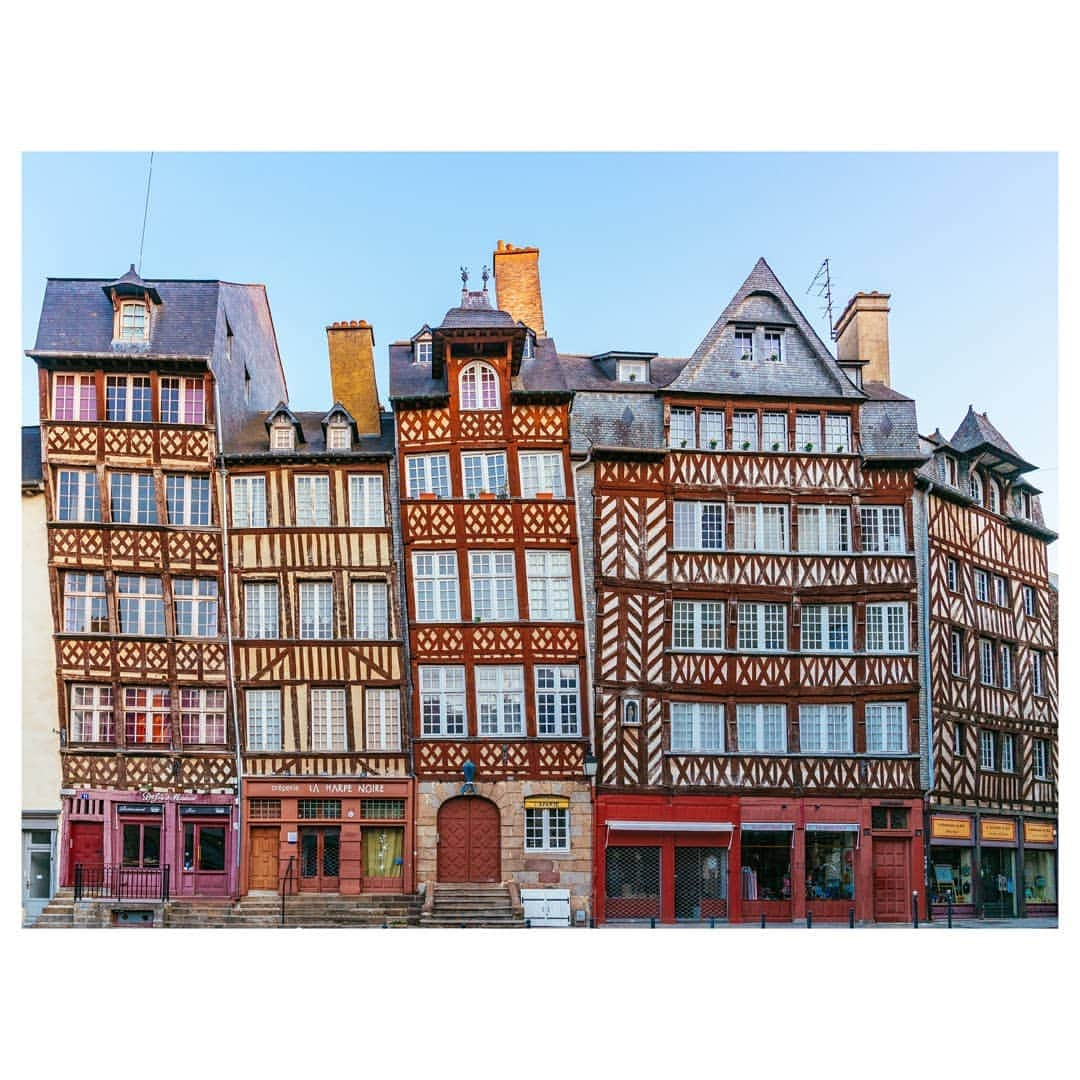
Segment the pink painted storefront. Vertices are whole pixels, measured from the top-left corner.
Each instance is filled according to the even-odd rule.
[[[172,898],[236,896],[238,858],[235,797],[224,794],[165,793],[136,790],[75,790],[65,794],[61,842],[61,873],[64,884],[73,884],[76,863],[86,868],[115,867],[130,870],[159,871],[169,867],[169,892]]]

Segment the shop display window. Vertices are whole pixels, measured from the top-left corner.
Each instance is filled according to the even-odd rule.
[[[980,892],[984,916],[990,918],[1016,917],[1015,853],[1012,849],[984,847],[981,852],[980,877]]]
[[[746,900],[761,900],[786,901],[791,899],[791,852],[792,832],[785,831],[744,830],[741,835],[741,865],[742,898]]]
[[[381,878],[400,877],[403,871],[403,828],[365,828],[363,834],[364,876]]]
[[[806,832],[806,900],[854,900],[855,890],[854,870],[856,833],[852,832]]]
[[[124,823],[122,827],[122,846],[123,850],[122,865],[126,867],[157,868],[160,864],[161,836],[161,826],[157,824]]]
[[[931,902],[945,904],[951,900],[953,904],[972,903],[972,848],[955,848],[931,847]]]
[[[1054,851],[1046,850],[1035,850],[1027,849],[1024,854],[1024,900],[1029,903],[1057,903]]]

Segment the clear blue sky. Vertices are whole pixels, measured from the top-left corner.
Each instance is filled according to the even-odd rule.
[[[1057,524],[1057,160],[1051,154],[156,154],[154,158],[150,214],[142,265],[143,277],[208,278],[266,283],[294,407],[316,409],[330,405],[325,326],[336,319],[365,318],[375,327],[381,393],[386,401],[386,345],[437,319],[458,299],[461,263],[478,275],[498,240],[540,246],[545,321],[561,350],[590,353],[621,347],[683,357],[695,347],[760,256],[764,256],[823,337],[828,333],[818,300],[805,291],[825,255],[831,258],[837,314],[854,290],[891,292],[892,385],[917,399],[920,431],[954,432],[970,403],[988,416],[1023,456],[1043,467],[1034,475],[1051,528]],[[46,276],[119,276],[137,257],[148,161],[146,154],[31,154],[24,156],[23,343],[32,346]],[[37,420],[32,361],[24,360],[24,423]]]

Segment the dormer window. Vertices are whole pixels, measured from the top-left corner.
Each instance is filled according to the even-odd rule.
[[[754,357],[753,352],[753,331],[748,329],[736,330],[735,335],[736,350],[742,360],[753,360]]]
[[[1031,497],[1029,492],[1021,490],[1014,493],[1014,510],[1015,516],[1026,520],[1030,520],[1032,515],[1031,504]]]
[[[478,361],[474,361],[463,368],[460,378],[460,408],[467,410],[497,410],[500,406],[499,399],[498,378],[494,369],[488,364]]]
[[[414,344],[414,362],[419,363],[431,363],[432,359],[432,342],[430,338],[419,340]]]
[[[347,421],[340,420],[327,425],[327,449],[332,450],[346,450],[351,449],[351,434]]]
[[[765,331],[764,336],[764,347],[766,360],[772,362],[781,362],[783,358],[782,353],[782,333],[779,331]]]
[[[977,504],[982,505],[983,501],[983,486],[982,481],[978,473],[973,470],[969,474],[969,492],[970,496]]]
[[[295,448],[295,431],[292,424],[286,421],[274,422],[271,428],[271,450],[291,450]]]
[[[1000,513],[1000,495],[997,483],[991,479],[988,486],[989,502],[989,509],[995,514]]]
[[[534,355],[534,339],[532,333],[527,333],[523,344],[522,359],[532,359]]]
[[[145,341],[148,336],[148,321],[146,304],[138,301],[130,301],[121,304],[119,318],[119,339],[127,341]]]
[[[647,361],[633,360],[619,360],[617,366],[617,378],[619,382],[640,382],[645,383],[649,382],[649,365]]]

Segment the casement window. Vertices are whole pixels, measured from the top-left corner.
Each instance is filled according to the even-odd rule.
[[[507,460],[505,451],[491,451],[493,452],[462,453],[463,494],[467,498],[474,498],[482,491],[504,496],[509,494],[507,480]]]
[[[903,516],[901,507],[887,506],[860,507],[860,518],[862,533],[862,551],[867,552],[890,553],[903,553],[905,549],[903,530]]]
[[[445,452],[435,454],[413,455],[406,456],[406,476],[408,497],[412,499],[418,498],[422,493],[433,493],[442,498],[449,498],[450,491],[449,456]]]
[[[671,731],[670,748],[672,752],[701,753],[723,752],[724,748],[724,710],[721,704],[707,703],[672,702],[671,707]]]
[[[766,361],[773,362],[782,362],[783,357],[782,350],[782,333],[778,331],[764,331],[764,353]]]
[[[795,450],[799,452],[820,452],[822,447],[821,438],[821,419],[819,413],[796,413],[796,427]]]
[[[126,744],[168,744],[171,740],[171,727],[170,716],[171,702],[169,689],[165,687],[126,687],[124,691],[124,735]]]
[[[785,706],[781,704],[738,704],[736,708],[738,751],[746,753],[785,753],[787,747]]]
[[[153,479],[152,474],[122,472],[112,472],[109,476],[110,506],[110,519],[116,523],[141,524],[157,524],[158,518]]]
[[[310,690],[311,710],[311,737],[310,744],[312,751],[339,752],[346,750],[346,692],[344,688],[314,688]]]
[[[151,381],[149,376],[127,375],[108,375],[106,379],[106,419],[110,421],[148,423],[152,420],[152,400]]]
[[[989,509],[996,514],[1000,513],[1000,491],[996,481],[990,479],[988,483]]]
[[[1011,646],[1003,643],[999,647],[1000,677],[1000,685],[1003,689],[1012,690],[1014,685],[1014,671],[1013,650]]]
[[[369,751],[395,752],[401,750],[402,746],[400,711],[400,691],[396,688],[367,688],[365,692],[365,749]]]
[[[218,582],[210,578],[173,578],[173,585],[176,631],[179,636],[213,637],[218,635]]]
[[[849,508],[845,506],[798,506],[798,548],[801,553],[845,553],[851,551],[851,538]]]
[[[165,635],[164,603],[161,578],[131,575],[118,575],[116,581],[119,633],[146,636]]]
[[[421,666],[419,670],[422,734],[426,736],[457,736],[466,734],[465,671],[463,666]]]
[[[282,746],[281,711],[281,691],[277,689],[248,689],[245,696],[246,712],[246,746],[249,751],[279,751]]]
[[[209,476],[185,474],[167,474],[165,478],[166,484],[166,499],[168,523],[172,525],[207,526],[211,524],[210,481]]]
[[[514,552],[470,552],[470,582],[472,601],[472,612],[474,619],[501,621],[518,619]]]
[[[299,638],[304,639],[333,639],[333,582],[301,582],[298,587],[299,597]]]
[[[524,703],[523,668],[519,666],[477,666],[475,670],[479,735],[524,735]]]
[[[478,361],[474,361],[463,368],[460,378],[460,408],[464,410],[495,410],[500,408],[498,378],[496,371],[488,364]]]
[[[155,823],[139,820],[121,822],[122,843],[121,866],[125,868],[138,869],[156,869],[160,866],[162,825]]]
[[[672,408],[670,412],[669,433],[669,446],[673,448],[692,449],[696,447],[695,434],[695,414],[693,409]]]
[[[953,725],[953,753],[955,758],[962,758],[966,756],[966,728],[964,724],[959,722]]]
[[[675,501],[674,506],[674,547],[679,550],[706,551],[719,551],[724,549],[724,504],[719,502]]]
[[[939,479],[953,487],[957,487],[957,464],[955,459],[946,454],[943,454],[938,457],[938,463]]]
[[[649,382],[649,364],[645,361],[618,360],[617,365],[617,382]],[[523,359],[526,357],[523,352]],[[527,343],[531,339],[527,338]]]
[[[1050,764],[1049,743],[1047,739],[1035,738],[1032,745],[1033,778],[1037,780],[1050,780]]]
[[[959,676],[964,675],[964,661],[963,630],[953,629],[950,633],[950,663],[952,676]]]
[[[787,425],[787,413],[765,412],[762,415],[762,449],[774,452],[783,452],[788,450]]]
[[[525,807],[525,851],[546,851],[557,852],[570,850],[569,808],[535,808]]]
[[[92,470],[75,470],[61,469],[58,473],[57,502],[57,520],[90,523],[101,522],[101,510],[96,473]]]
[[[432,343],[431,339],[426,339],[415,342],[414,347],[414,362],[419,363],[432,363]]]
[[[724,605],[723,601],[687,601],[675,600],[672,606],[672,644],[675,649],[720,650],[725,647]]]
[[[141,301],[128,301],[121,303],[118,316],[118,339],[124,341],[145,341],[148,336],[149,323],[146,304]]]
[[[950,591],[955,592],[959,591],[958,576],[958,565],[956,560],[952,558],[948,558],[946,564],[946,569],[947,587]]]
[[[100,574],[77,572],[66,572],[63,577],[64,585],[64,633],[107,633],[110,629],[104,575]]]
[[[739,603],[737,607],[737,646],[738,650],[761,651],[781,651],[786,649],[786,631],[787,609],[785,604],[765,603]]]
[[[385,640],[389,638],[388,597],[388,584],[384,581],[359,580],[352,583],[354,638],[364,640]]]
[[[266,502],[266,480],[264,476],[234,476],[231,480],[233,527],[238,528],[263,528],[267,525]]]
[[[103,685],[73,685],[71,689],[69,733],[72,742],[89,743],[111,743],[115,741],[115,734],[112,687]]]
[[[342,417],[327,424],[326,431],[326,444],[328,450],[351,450],[352,440],[351,425]]]
[[[1023,601],[1025,614],[1030,617],[1034,617],[1037,613],[1037,603],[1036,592],[1034,588],[1030,586],[1023,586]]]
[[[386,525],[383,494],[383,477],[377,474],[351,474],[349,478],[349,526],[354,527],[377,527]]]
[[[994,602],[997,606],[1004,607],[1008,607],[1008,591],[1007,582],[1005,578],[999,575],[993,575],[993,588]]]
[[[800,738],[800,750],[805,753],[853,753],[853,707],[849,704],[814,704],[799,706]]]
[[[1030,492],[1021,490],[1014,493],[1013,501],[1014,509],[1014,516],[1027,520],[1031,520],[1032,514],[1032,506]]]
[[[994,771],[996,762],[995,759],[995,737],[992,731],[981,729],[979,734],[980,738],[980,768],[984,771]]]
[[[1015,762],[1015,736],[1010,733],[1002,733],[1000,747],[1001,753],[1001,771],[1007,773],[1011,773],[1016,771]]]
[[[740,358],[746,360],[753,360],[754,356],[754,335],[752,330],[747,329],[745,330],[736,330],[734,335],[736,350]]]
[[[824,447],[827,452],[846,453],[852,451],[851,430],[851,421],[849,416],[841,415],[827,414],[825,420],[825,438]]]
[[[181,688],[180,693],[180,721],[182,742],[187,745],[220,745],[226,743],[225,690],[218,688]]]
[[[1030,654],[1031,660],[1032,691],[1035,696],[1045,696],[1044,671],[1044,654],[1033,649]]]
[[[562,454],[555,452],[524,452],[519,454],[519,466],[522,498],[534,498],[538,492],[547,492],[558,498],[565,497],[564,471]]]
[[[871,652],[880,652],[895,653],[908,651],[908,605],[904,603],[884,603],[880,604],[867,604],[866,609],[866,651]]]
[[[907,752],[907,706],[902,703],[878,703],[865,705],[866,744],[868,753],[889,754]]]
[[[286,419],[273,422],[270,429],[270,449],[277,451],[292,451],[295,447],[296,433],[294,424]]]
[[[167,424],[205,424],[204,384],[201,378],[164,377],[159,380],[161,422]]]
[[[92,374],[55,374],[53,384],[53,419],[60,420],[97,421],[97,412],[96,381]]]
[[[295,477],[295,525],[301,527],[330,526],[329,477],[324,475],[300,475]]]
[[[275,639],[279,637],[279,621],[278,586],[276,582],[244,582],[244,633],[248,639]]]
[[[984,570],[975,569],[973,572],[976,599],[983,602],[989,602],[989,576]]]
[[[570,553],[565,551],[526,551],[525,556],[530,621],[567,621],[573,619],[571,569]]]
[[[757,413],[752,411],[734,411],[733,416],[732,439],[732,449],[747,451],[758,451],[758,426]]]
[[[737,504],[733,507],[735,551],[788,551],[787,506],[768,504]]]
[[[801,650],[805,652],[843,652],[850,651],[852,647],[852,610],[850,605],[836,605],[804,604],[801,609]]]
[[[413,553],[414,596],[417,622],[457,622],[460,617],[458,565],[456,553]]]
[[[980,682],[984,685],[994,685],[994,666],[993,662],[994,650],[993,643],[986,639],[979,639],[980,668]]]
[[[537,728],[538,736],[580,736],[579,673],[577,666],[537,666],[535,670]]]
[[[977,504],[982,505],[983,499],[983,486],[981,478],[977,472],[972,470],[969,475],[969,495]]]
[[[703,409],[700,413],[700,445],[702,449],[710,449],[717,450],[725,448],[725,413],[720,410]]]

